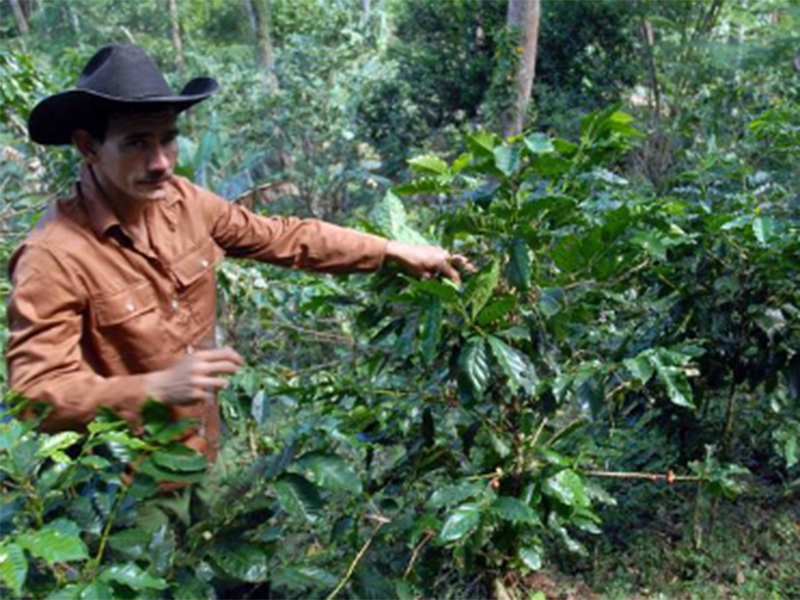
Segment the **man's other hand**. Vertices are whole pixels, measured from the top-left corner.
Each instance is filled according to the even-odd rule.
[[[388,243],[386,251],[386,260],[398,263],[404,270],[413,275],[424,279],[441,276],[446,277],[460,285],[461,281],[459,270],[474,272],[475,268],[466,257],[456,254],[452,254],[440,247],[429,245],[415,245],[393,240]]]
[[[151,373],[146,376],[146,386],[148,396],[169,405],[183,405],[212,400],[216,391],[227,387],[229,382],[219,375],[234,375],[244,363],[242,357],[229,346],[221,349],[203,350],[186,356],[174,366],[165,370]]]

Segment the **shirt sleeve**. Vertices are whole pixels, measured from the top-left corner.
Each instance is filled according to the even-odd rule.
[[[379,269],[383,263],[388,239],[313,219],[301,219],[293,217],[266,217],[254,214],[243,207],[231,203],[205,190],[195,188],[210,232],[218,245],[231,257],[250,258],[283,266],[329,273],[371,272]]]
[[[46,402],[52,409],[43,423],[44,429],[52,431],[80,428],[90,421],[99,407],[110,407],[127,420],[135,423],[146,398],[144,375],[105,377],[98,375],[85,360],[81,347],[82,329],[89,298],[83,285],[63,261],[50,250],[33,245],[21,247],[12,259],[11,266],[13,287],[8,308],[10,337],[7,352],[10,388],[28,398]]]

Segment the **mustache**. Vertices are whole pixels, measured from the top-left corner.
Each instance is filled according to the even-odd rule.
[[[165,183],[171,179],[173,175],[172,172],[161,172],[157,173],[149,174],[143,179],[139,183],[150,184]]]

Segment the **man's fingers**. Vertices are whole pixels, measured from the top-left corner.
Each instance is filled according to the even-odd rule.
[[[228,387],[229,383],[227,380],[217,377],[201,377],[194,377],[192,381],[192,386],[194,390],[202,390],[210,399],[212,390],[223,389]]]
[[[218,361],[214,362],[206,361],[199,361],[194,368],[194,372],[200,375],[212,375],[227,374],[232,375],[237,373],[240,369],[240,365],[236,363],[228,361]]]
[[[457,284],[461,285],[461,279],[460,275],[456,269],[448,263],[446,261],[439,271],[441,275],[453,281]]]
[[[203,350],[196,353],[195,356],[200,359],[207,362],[213,362],[228,361],[240,365],[244,364],[244,360],[236,351],[229,347],[207,350]]]
[[[476,268],[465,256],[458,254],[450,256],[450,264],[459,269],[465,270],[470,273],[474,273],[476,270]]]

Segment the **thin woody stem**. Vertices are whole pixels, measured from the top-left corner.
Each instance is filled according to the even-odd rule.
[[[698,482],[704,479],[697,476],[679,476],[669,473],[664,474],[656,473],[622,472],[602,471],[583,471],[584,475],[595,477],[622,479],[630,479],[656,481],[681,482]]]

